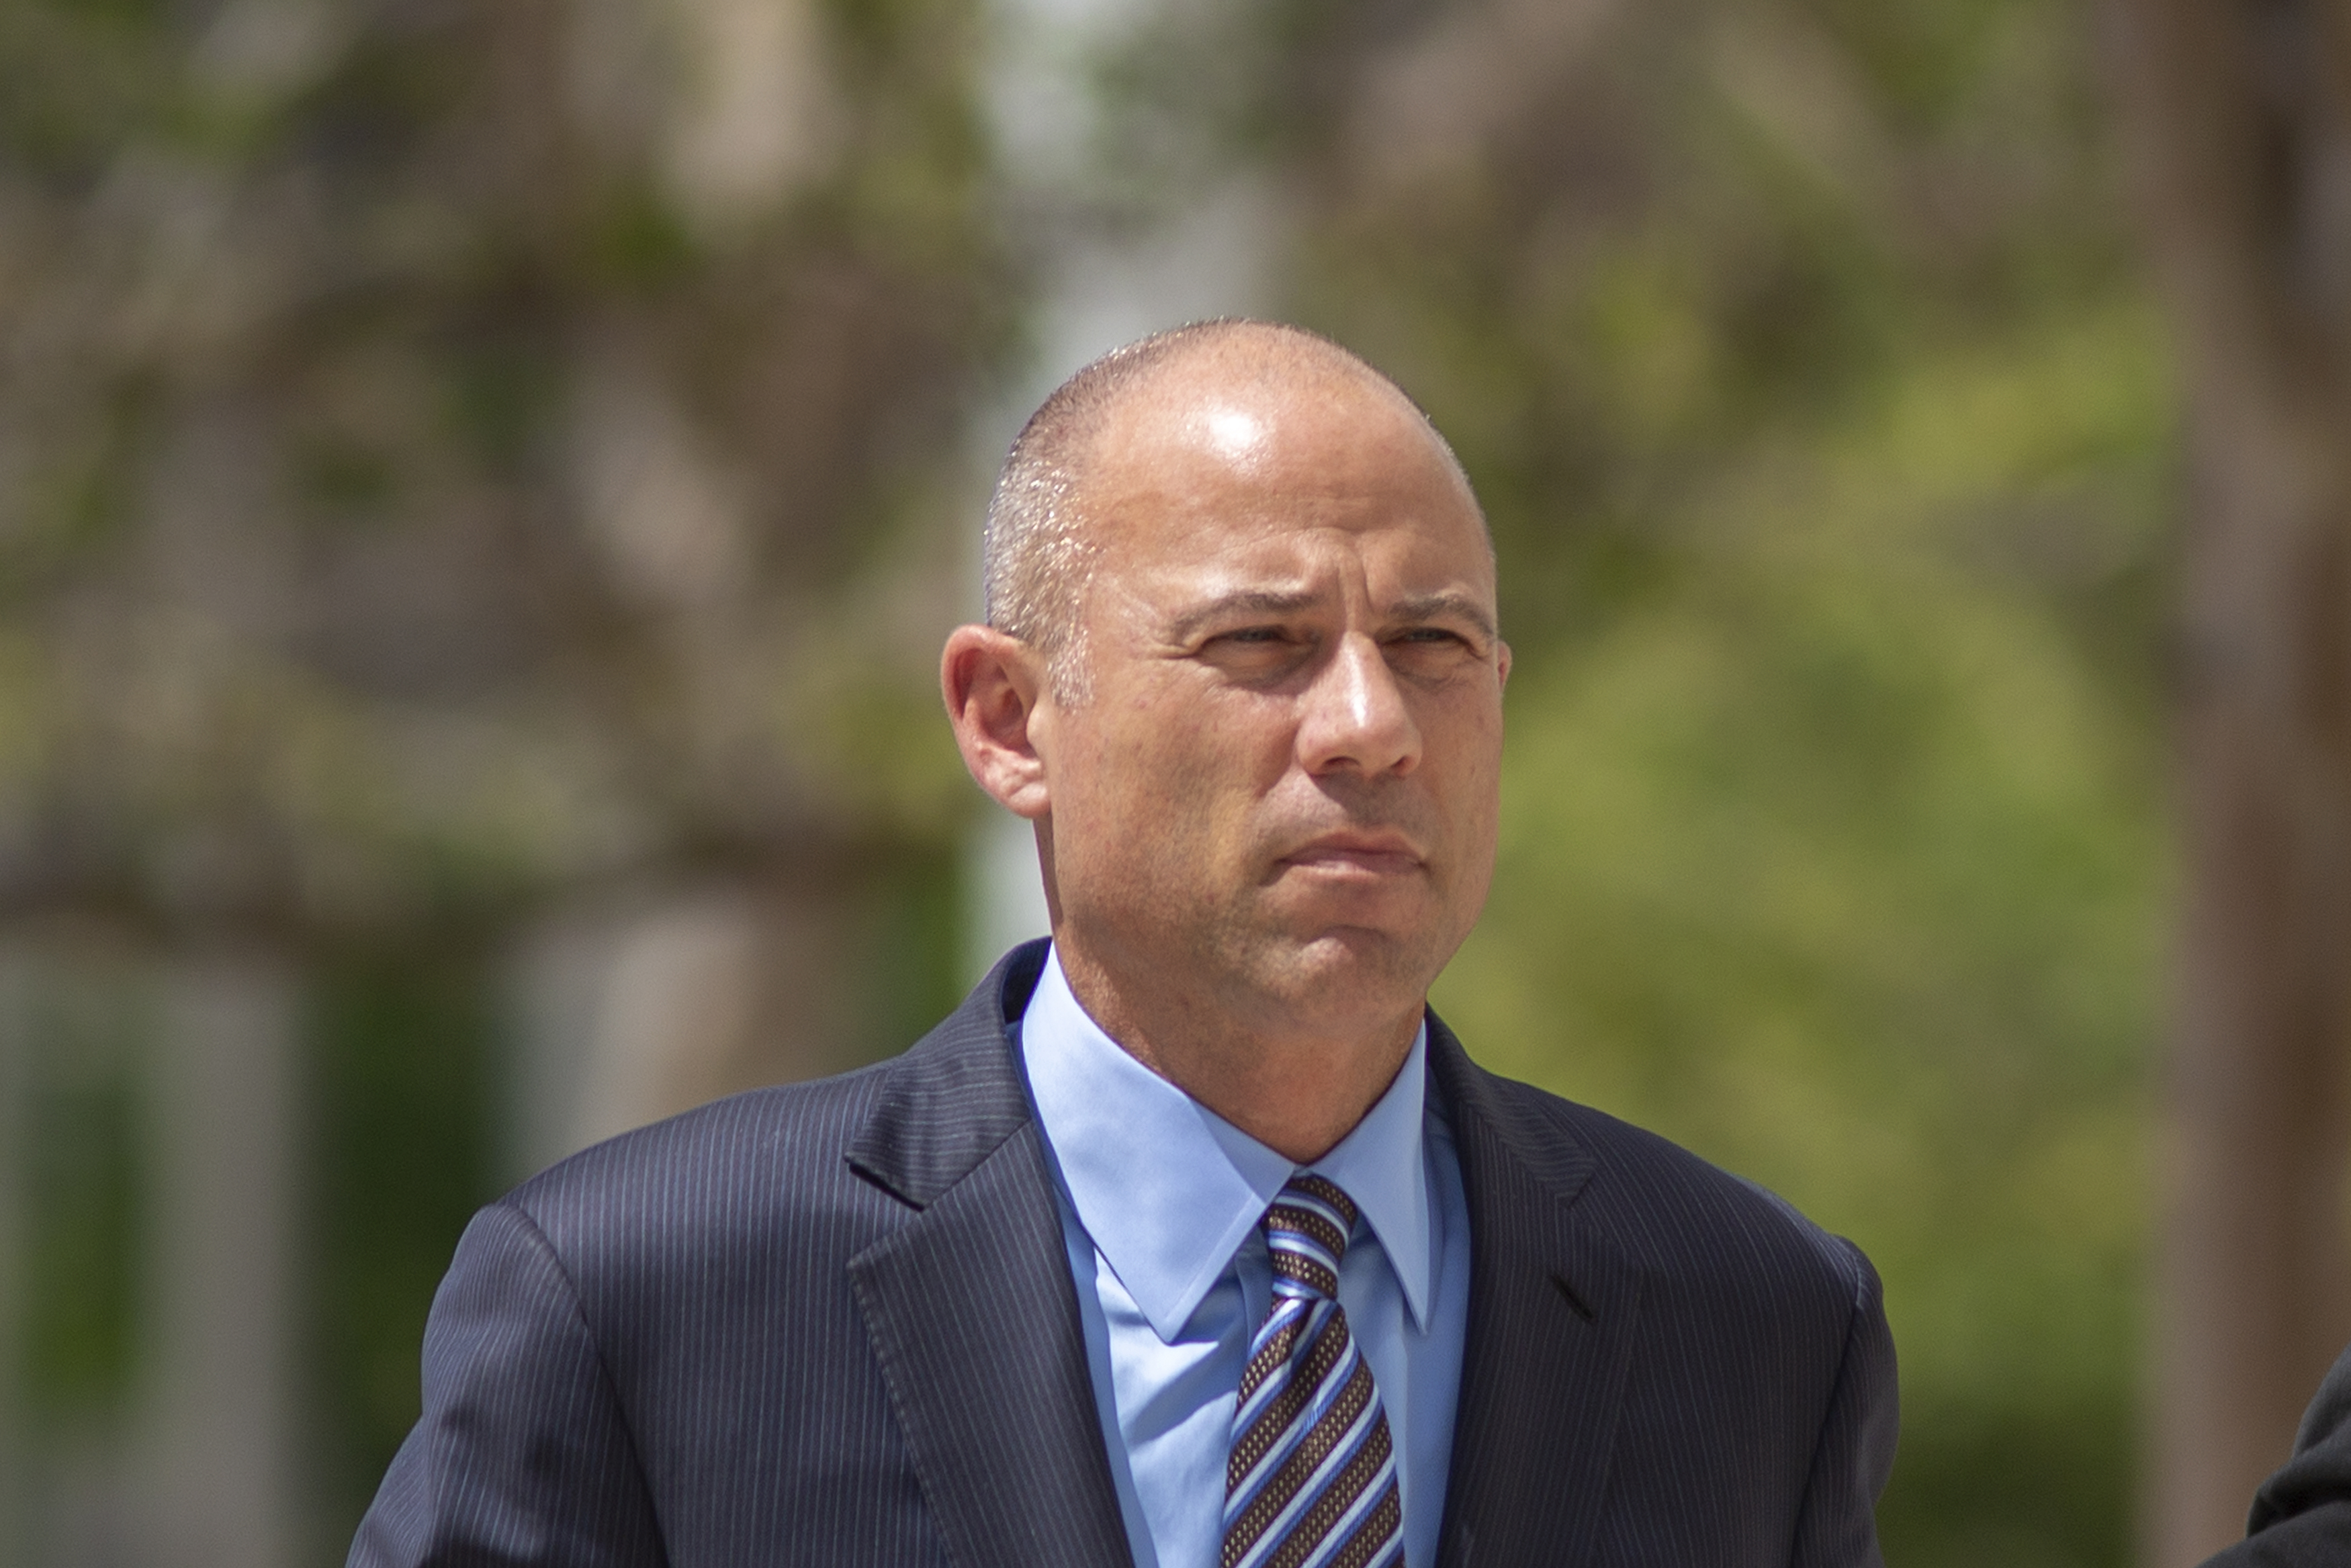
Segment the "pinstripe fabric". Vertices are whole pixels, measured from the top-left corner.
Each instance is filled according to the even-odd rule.
[[[1790,1564],[1794,1568],[1878,1568],[1873,1507],[1891,1469],[1897,1422],[1893,1346],[1876,1273],[1855,1247],[1812,1226],[1780,1199],[1636,1127],[1478,1069],[1432,1015],[1430,1074],[1452,1116],[1473,1219],[1472,1306],[1447,1508],[1443,1568],[1492,1568],[1493,1563]]]
[[[2335,1568],[2351,1561],[2351,1350],[2345,1351],[2325,1376],[2303,1417],[2291,1459],[2262,1483],[2251,1504],[2247,1539],[2208,1559],[2202,1568]]]
[[[460,1244],[425,1334],[423,1417],[394,1461],[350,1554],[354,1568],[1102,1567],[1130,1561],[1092,1399],[1054,1199],[1003,1024],[1024,1006],[1043,948],[1017,950],[958,1012],[901,1059],[847,1077],[738,1096],[601,1146],[542,1174],[478,1216]],[[1878,1563],[1869,1510],[1890,1461],[1894,1416],[1892,1349],[1867,1262],[1770,1198],[1639,1130],[1479,1070],[1432,1018],[1428,1070],[1456,1132],[1473,1231],[1471,1312],[1441,1559],[1450,1568],[1506,1564],[1866,1565]]]

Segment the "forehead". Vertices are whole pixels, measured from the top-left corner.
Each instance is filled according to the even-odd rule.
[[[1099,572],[1271,562],[1303,549],[1355,547],[1416,578],[1438,575],[1491,592],[1492,559],[1481,515],[1466,483],[1417,410],[1392,387],[1356,369],[1313,364],[1209,361],[1179,366],[1123,399],[1103,419],[1089,453],[1081,505]]]

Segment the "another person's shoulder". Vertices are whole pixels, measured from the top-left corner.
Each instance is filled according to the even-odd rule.
[[[2351,1348],[2346,1348],[2323,1380],[2304,1417],[2292,1459],[2261,1486],[2252,1507],[2247,1539],[2210,1559],[2204,1568],[2307,1568],[2351,1561]]]

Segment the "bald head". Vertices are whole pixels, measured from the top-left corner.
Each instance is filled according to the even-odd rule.
[[[1121,456],[1113,431],[1144,418],[1225,392],[1239,396],[1326,389],[1365,395],[1405,410],[1476,506],[1455,454],[1420,409],[1394,382],[1357,356],[1312,332],[1282,324],[1228,318],[1196,323],[1162,332],[1114,350],[1081,369],[1044,400],[1016,439],[998,479],[987,514],[982,556],[987,623],[1042,651],[1056,694],[1068,701],[1082,698],[1085,686],[1081,603],[1102,532],[1089,509],[1101,496],[1102,470]]]

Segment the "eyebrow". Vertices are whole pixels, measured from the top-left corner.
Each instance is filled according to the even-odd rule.
[[[1180,616],[1169,628],[1169,639],[1176,642],[1186,642],[1203,626],[1230,615],[1252,613],[1274,615],[1292,614],[1313,607],[1317,596],[1307,592],[1283,592],[1269,590],[1241,590],[1223,595]]]
[[[1320,597],[1311,592],[1287,592],[1270,590],[1243,590],[1223,595],[1180,616],[1168,629],[1170,641],[1186,642],[1203,626],[1233,614],[1288,615],[1311,608]],[[1440,593],[1407,597],[1392,606],[1386,619],[1408,622],[1426,622],[1452,618],[1467,622],[1490,641],[1499,636],[1491,617],[1475,600],[1462,594]]]
[[[1405,598],[1392,607],[1392,618],[1404,621],[1423,622],[1452,618],[1467,621],[1489,640],[1499,639],[1499,631],[1493,618],[1477,601],[1464,595],[1439,593]]]

